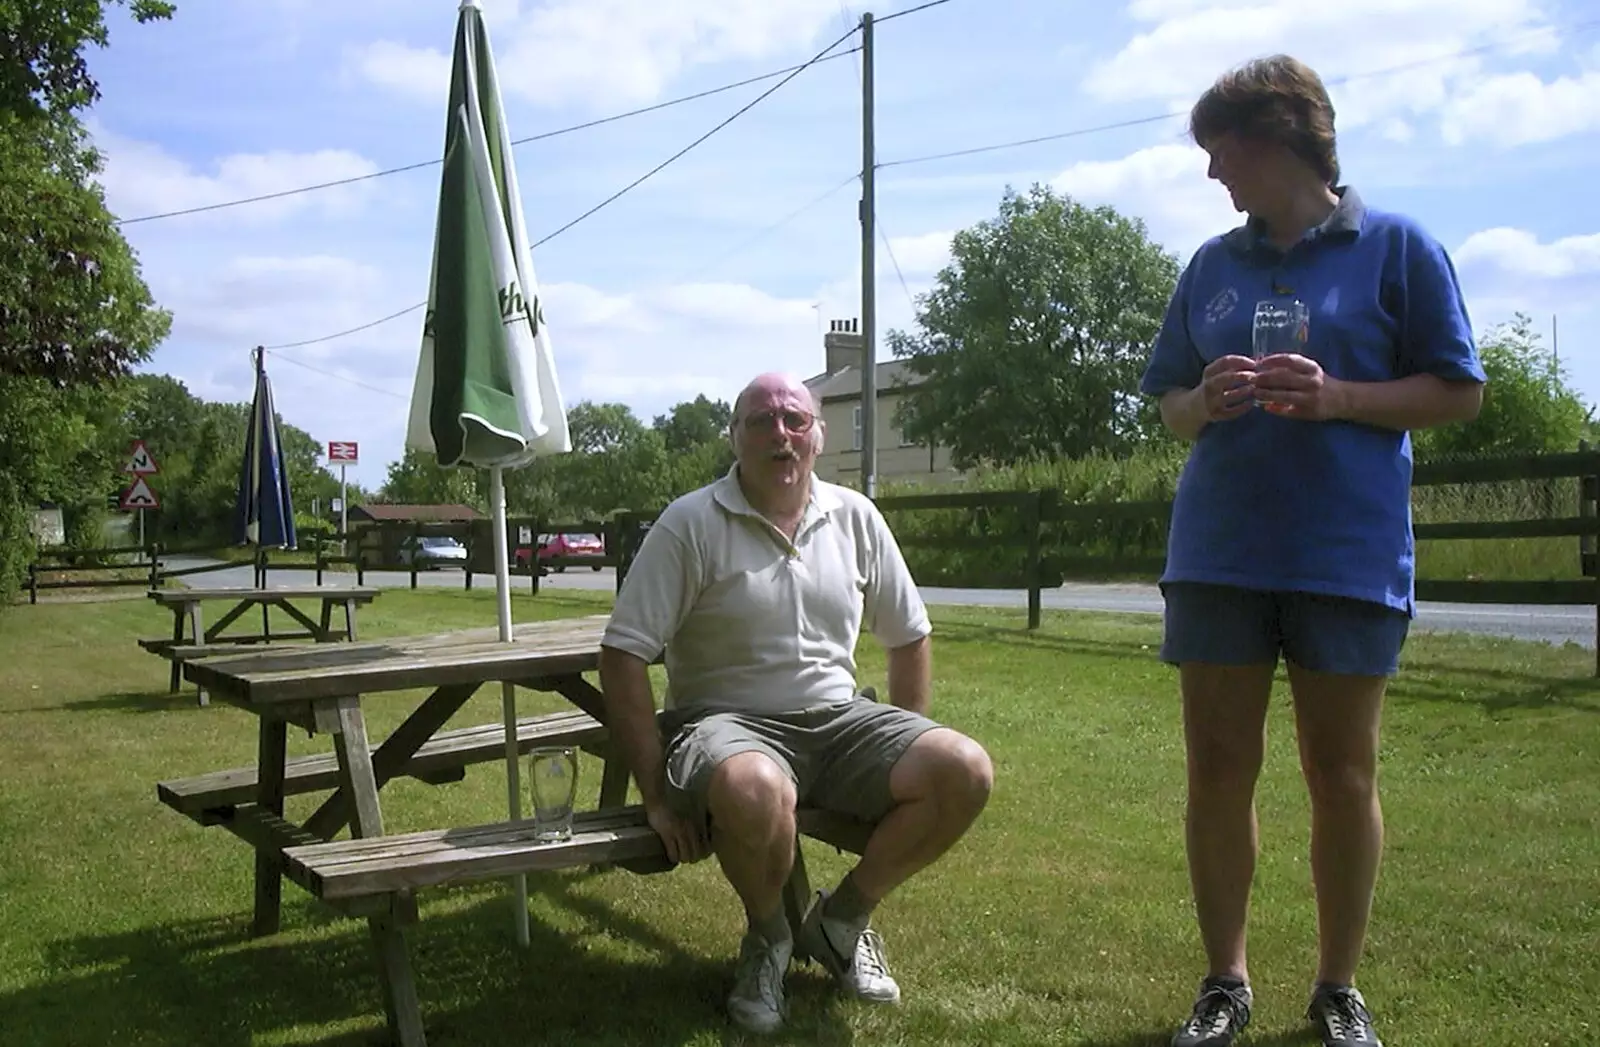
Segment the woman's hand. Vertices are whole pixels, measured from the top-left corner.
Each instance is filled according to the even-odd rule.
[[[1224,421],[1239,417],[1252,408],[1255,399],[1254,386],[1257,364],[1253,359],[1239,355],[1225,355],[1210,363],[1203,371],[1201,387],[1205,422]]]
[[[1343,416],[1342,382],[1326,373],[1316,361],[1299,354],[1275,354],[1258,361],[1254,384],[1255,398],[1267,410],[1285,417],[1311,421],[1325,421]]]

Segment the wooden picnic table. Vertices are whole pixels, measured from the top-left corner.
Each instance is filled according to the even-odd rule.
[[[377,949],[383,1001],[393,1041],[406,1047],[423,1047],[427,1041],[402,929],[417,918],[414,893],[420,887],[485,880],[580,865],[618,865],[640,873],[668,870],[663,846],[637,806],[624,806],[630,776],[605,731],[602,695],[583,675],[597,669],[606,615],[518,624],[509,643],[490,628],[433,636],[212,654],[184,664],[186,678],[258,718],[257,765],[158,784],[159,799],[204,825],[223,825],[255,848],[254,935],[278,931],[284,875],[348,915],[366,917]],[[565,697],[573,710],[517,720],[518,752],[549,744],[577,745],[605,759],[597,810],[578,812],[571,840],[559,844],[535,840],[531,818],[386,835],[379,794],[386,782],[403,775],[436,784],[461,778],[467,765],[505,759],[504,725],[497,723],[443,732],[442,728],[481,685],[503,681]],[[870,826],[818,812],[801,811],[802,832],[846,850],[862,851]],[[404,692],[432,688],[401,724],[374,748],[368,741],[365,703],[401,700]],[[287,728],[290,724],[331,736],[333,754],[286,759]],[[284,819],[284,796],[327,789],[333,792],[302,825]],[[791,921],[800,919],[810,894],[799,855],[786,897]],[[350,839],[332,839],[347,824]]]
[[[357,639],[356,608],[374,600],[381,590],[358,586],[306,586],[298,587],[189,587],[149,590],[148,597],[173,613],[171,637],[139,639],[140,646],[172,661],[170,688],[175,693],[181,686],[183,662],[212,653],[215,648],[230,645],[257,644],[310,639],[319,643]],[[261,608],[262,632],[244,634],[228,631],[252,609]],[[269,615],[272,607],[279,608],[302,627],[302,631],[272,632]],[[204,604],[219,602],[233,604],[213,625],[205,626]],[[314,620],[291,601],[320,601],[320,616]],[[333,616],[338,609],[343,609],[343,627],[333,625]],[[199,690],[199,704],[207,704],[204,687]]]

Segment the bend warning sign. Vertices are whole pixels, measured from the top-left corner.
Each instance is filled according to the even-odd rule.
[[[120,504],[121,510],[128,511],[142,509],[156,509],[160,506],[159,498],[141,475],[129,488],[122,493]]]
[[[159,467],[143,440],[136,440],[130,449],[128,460],[124,466],[122,471],[141,477],[159,473]]]

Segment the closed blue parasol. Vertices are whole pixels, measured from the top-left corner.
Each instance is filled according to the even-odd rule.
[[[254,544],[260,549],[273,547],[294,549],[296,545],[294,514],[287,470],[282,454],[281,437],[270,386],[264,367],[264,350],[258,347],[254,352],[256,377],[238,489],[234,525],[235,544]]]

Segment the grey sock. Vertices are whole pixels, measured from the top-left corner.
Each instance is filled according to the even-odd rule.
[[[757,919],[753,914],[747,914],[750,930],[770,945],[791,940],[792,932],[783,908],[781,906],[766,918]]]
[[[823,917],[838,921],[858,930],[865,928],[877,903],[867,898],[858,888],[851,873],[846,875],[824,904]]]

